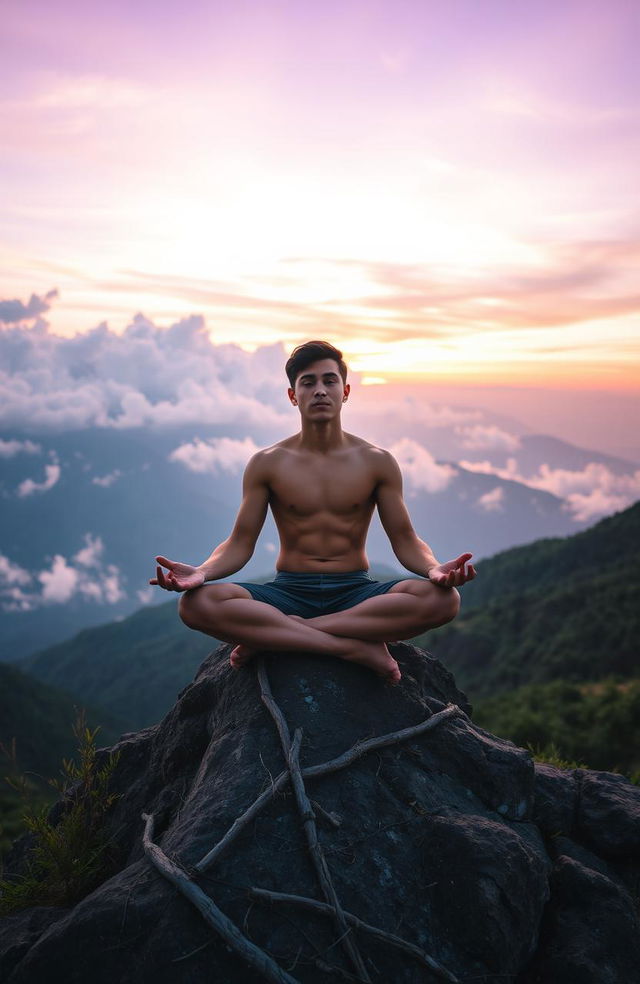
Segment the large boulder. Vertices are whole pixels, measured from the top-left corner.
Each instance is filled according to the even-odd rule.
[[[8,984],[130,984],[251,984],[262,979],[314,982],[361,979],[412,984],[443,980],[563,984],[633,984],[625,968],[639,965],[637,915],[632,900],[632,877],[638,863],[634,830],[640,815],[639,789],[619,778],[595,772],[564,773],[534,764],[527,752],[474,726],[466,699],[442,664],[414,646],[399,644],[391,648],[404,673],[399,687],[389,688],[367,669],[327,657],[298,654],[268,656],[264,664],[273,695],[287,722],[286,744],[301,729],[300,766],[311,771],[357,744],[384,735],[395,735],[386,746],[373,745],[345,768],[304,778],[316,825],[307,806],[300,811],[287,778],[283,743],[262,698],[255,665],[232,671],[226,645],[210,655],[169,714],[156,727],[122,737],[111,787],[121,796],[107,818],[112,867],[96,890],[70,909],[32,909],[4,919],[0,928],[0,978]],[[297,902],[259,898],[252,888],[326,902],[317,877],[317,865],[325,864],[341,907],[348,913],[411,944],[407,951],[361,927],[341,932],[330,914]],[[263,973],[206,922],[184,890],[209,898],[257,950]],[[212,865],[196,867],[262,792],[268,801]],[[183,886],[180,892],[143,849],[143,813],[154,816],[152,837]],[[24,862],[28,845],[18,843],[7,867],[15,873]],[[313,861],[305,834],[315,831],[324,861]],[[588,953],[581,940],[592,923],[601,928]],[[601,905],[610,907],[615,928],[597,914]],[[396,735],[430,721],[426,731]]]

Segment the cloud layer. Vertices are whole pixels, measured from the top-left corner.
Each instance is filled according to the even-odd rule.
[[[90,427],[121,429],[150,426],[162,429],[177,425],[193,425],[195,436],[173,450],[171,460],[194,472],[238,474],[254,451],[294,431],[299,423],[285,396],[286,381],[283,370],[286,352],[280,343],[247,352],[235,345],[213,343],[202,317],[189,317],[164,330],[138,314],[122,335],[103,324],[85,334],[67,338],[53,334],[41,319],[31,326],[21,323],[0,331],[0,423],[7,435],[0,440],[0,459],[39,454],[42,448],[24,432],[51,434]],[[594,461],[579,470],[552,467],[543,461],[527,472],[517,461],[523,439],[490,420],[483,411],[468,407],[435,406],[418,394],[400,392],[393,400],[393,413],[383,387],[360,387],[354,375],[353,398],[346,407],[345,427],[392,448],[400,463],[410,493],[443,491],[455,476],[455,466],[437,461],[444,457],[472,471],[495,475],[561,496],[577,522],[588,522],[627,506],[640,497],[640,471],[616,474],[607,465]],[[13,491],[20,498],[36,497],[52,489],[61,478],[61,465],[52,451],[42,473],[23,478]],[[122,476],[118,468],[93,476],[92,482],[107,489]],[[488,492],[478,506],[496,512],[503,507],[502,497]],[[227,435],[203,440],[197,428],[215,426]],[[72,575],[58,563],[57,581],[71,584]],[[513,454],[504,465],[504,454]]]
[[[410,493],[420,490],[433,493],[442,491],[446,488],[457,473],[456,469],[450,465],[437,463],[429,451],[416,441],[406,438],[393,445],[390,450],[397,460],[405,477]]]
[[[284,351],[278,343],[248,353],[234,345],[212,345],[202,318],[193,316],[162,330],[138,314],[123,334],[117,334],[103,324],[85,334],[68,339],[51,333],[45,323],[37,322],[31,329],[21,324],[0,332],[0,408],[0,426],[6,428],[60,431],[90,427],[123,428],[188,424],[231,424],[237,420],[257,429],[282,428],[291,416],[277,407],[284,407]]]
[[[198,473],[216,473],[223,470],[234,475],[243,470],[251,456],[260,449],[251,438],[236,440],[228,438],[216,438],[206,441],[199,439],[183,444],[170,453],[169,460],[181,463],[191,471]]]
[[[125,598],[121,574],[117,566],[103,562],[104,545],[100,537],[87,533],[84,538],[84,546],[68,560],[63,554],[55,554],[51,559],[48,567],[30,572],[4,555],[0,553],[0,605],[4,611],[24,612],[34,610],[46,605],[66,604],[75,597],[101,604],[114,605]]]
[[[640,469],[630,474],[615,473],[603,463],[590,462],[581,471],[550,467],[543,463],[535,474],[528,475],[522,474],[515,458],[509,458],[505,468],[496,467],[488,460],[477,462],[463,460],[459,464],[468,470],[486,474],[492,474],[504,479],[518,482],[533,488],[549,492],[565,500],[566,507],[576,522],[592,522],[604,516],[628,507],[640,497]]]

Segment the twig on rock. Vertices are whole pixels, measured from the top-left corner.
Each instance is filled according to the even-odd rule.
[[[302,769],[303,778],[316,778],[336,771],[347,766],[369,751],[401,742],[430,730],[449,718],[463,713],[456,704],[448,704],[444,709],[431,715],[428,719],[414,726],[357,743],[339,756],[324,763]],[[289,772],[285,771],[277,776],[271,787],[263,792],[232,825],[222,839],[194,866],[199,873],[205,871],[228,849],[239,834],[258,814],[289,782]]]
[[[457,705],[449,704],[442,710],[435,713],[419,724],[401,730],[358,742],[341,755],[327,762],[314,766],[308,767],[303,770],[303,778],[312,778],[336,771],[349,765],[368,751],[402,742],[411,737],[418,736],[435,727],[444,720],[462,713]]]
[[[268,788],[263,791],[245,811],[233,823],[227,832],[217,844],[194,866],[195,870],[201,873],[213,865],[218,858],[226,851],[248,825],[291,780],[287,770],[278,775]]]
[[[283,713],[273,696],[265,667],[264,657],[260,656],[258,660],[257,671],[261,694],[261,699],[269,711],[276,725],[285,755],[286,760],[289,756],[291,745],[290,733]]]
[[[299,812],[302,820],[310,854],[323,894],[332,907],[336,927],[343,938],[343,945],[355,970],[365,984],[370,984],[370,979],[363,959],[351,935],[340,904],[322,848],[318,840],[315,816],[304,785],[299,759],[302,731],[297,728],[292,744],[288,727],[283,713],[272,694],[263,657],[258,662],[258,675],[262,700],[273,718],[277,728],[289,770]]]
[[[267,953],[247,939],[236,926],[192,880],[186,872],[166,856],[159,846],[153,842],[154,822],[153,814],[141,814],[146,823],[143,838],[143,845],[146,855],[163,876],[169,880],[185,897],[195,905],[205,920],[223,939],[225,943],[237,953],[254,969],[273,984],[300,984],[297,980],[284,971]]]
[[[451,984],[459,984],[459,979],[418,946],[412,944],[396,935],[379,929],[363,921],[353,914],[343,910],[343,914],[347,922],[355,928],[369,934],[414,956],[430,969],[434,973]],[[249,893],[250,897],[259,900],[280,903],[287,903],[299,906],[332,917],[334,913],[331,905],[301,896],[275,892],[259,888],[250,888]]]
[[[310,800],[315,813],[333,827],[337,829],[342,825],[342,819],[339,815],[327,811],[315,800]]]

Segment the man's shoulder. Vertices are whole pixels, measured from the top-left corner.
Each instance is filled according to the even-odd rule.
[[[358,451],[367,457],[371,461],[384,465],[395,460],[391,452],[364,439],[355,435],[349,434],[344,434],[352,443],[353,449]]]
[[[256,475],[267,476],[278,466],[287,455],[291,453],[293,443],[291,438],[287,438],[270,446],[259,450],[252,455],[247,465],[247,471]]]

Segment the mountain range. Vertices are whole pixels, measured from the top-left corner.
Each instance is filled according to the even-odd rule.
[[[415,641],[441,659],[474,704],[474,720],[487,730],[538,750],[543,758],[640,775],[640,674],[638,667],[640,629],[639,576],[635,554],[640,532],[640,503],[573,536],[545,539],[500,553],[479,563],[477,579],[464,586],[462,612],[454,622]],[[109,745],[119,733],[147,727],[163,717],[217,641],[188,629],[179,621],[175,597],[161,605],[144,607],[129,616],[82,632],[9,665],[0,665],[0,742],[8,751],[15,739],[18,767],[53,776],[62,757],[73,751],[72,725],[78,708],[87,708],[90,724],[102,726],[98,742]],[[19,830],[20,803],[7,787],[0,795],[0,851]],[[381,579],[392,575],[394,570],[382,566],[372,572]]]
[[[156,597],[148,582],[158,553],[199,564],[230,531],[239,502],[243,459],[254,445],[240,425],[225,424],[224,428],[99,428],[55,434],[33,433],[17,442],[39,450],[3,458],[0,522],[0,660],[15,661],[86,627],[126,616]],[[453,452],[465,461],[435,459],[425,448],[429,441],[443,448],[445,427],[433,430],[413,428],[411,438],[398,438],[395,445],[406,477],[405,495],[416,528],[443,560],[468,550],[477,558],[543,537],[566,535],[588,524],[571,512],[567,499],[543,488],[525,484],[520,477],[563,463],[577,473],[591,466],[607,469],[607,474],[632,474],[635,465],[543,436],[523,435],[492,452],[492,466],[503,474],[485,471],[487,449],[466,447],[455,425],[448,429]],[[278,535],[269,517],[253,557],[242,576],[261,577],[273,569]],[[378,521],[374,518],[368,542],[371,562],[399,568]],[[0,434],[0,446],[10,447],[15,434]],[[45,461],[49,478],[38,482]],[[207,464],[207,453],[218,457]],[[492,433],[503,433],[494,423]]]

